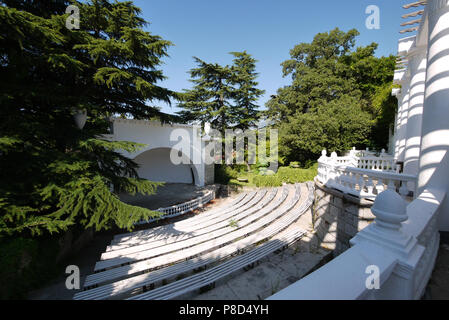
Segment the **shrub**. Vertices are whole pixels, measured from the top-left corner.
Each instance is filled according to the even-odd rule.
[[[313,180],[317,174],[317,170],[318,164],[316,163],[308,169],[302,169],[286,167],[281,167],[276,174],[270,170],[265,170],[264,173],[254,177],[253,182],[257,187],[273,187],[280,186],[284,183],[301,183]]]
[[[295,161],[291,162],[290,161],[289,167],[294,168],[299,168],[300,166],[299,162]]]
[[[257,161],[256,166],[259,170],[261,168],[265,168],[269,167],[269,162],[267,161]]]
[[[287,183],[300,183],[313,180],[316,175],[317,175],[316,166],[312,166],[311,168],[307,169],[301,169],[285,167],[280,168],[277,174],[282,180],[283,181]]]
[[[238,171],[229,166],[221,164],[217,164],[216,166],[215,164],[215,174],[214,172],[215,178],[215,182],[218,183],[227,185],[231,179],[235,179],[238,177],[239,173]]]

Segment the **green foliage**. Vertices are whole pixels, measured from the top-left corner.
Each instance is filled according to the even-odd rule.
[[[372,133],[370,149],[375,149],[379,150],[385,147],[389,137],[389,130],[394,122],[395,115],[397,108],[397,98],[390,94],[394,86],[390,83],[385,83],[384,85],[378,86],[372,96],[372,103],[374,119],[374,124],[372,129]]]
[[[227,185],[231,179],[236,179],[238,176],[238,172],[231,167],[223,164],[216,164],[214,174],[215,174],[214,178],[216,183]]]
[[[232,52],[231,54],[235,57],[233,66],[231,68],[231,81],[234,86],[232,97],[234,101],[234,105],[231,109],[232,117],[232,123],[235,128],[246,130],[256,125],[260,117],[259,107],[257,104],[258,98],[266,92],[257,88],[258,84],[256,81],[258,75],[256,72],[256,61],[252,56],[245,51],[243,52]]]
[[[386,147],[388,139],[388,129],[394,119],[394,98],[389,97],[388,89],[391,85],[395,66],[395,56],[376,58],[374,54],[378,44],[373,43],[367,46],[354,49],[356,38],[359,34],[355,29],[345,32],[337,28],[329,32],[317,34],[312,42],[299,44],[290,51],[291,59],[282,63],[284,76],[291,76],[293,83],[278,90],[278,94],[267,103],[267,114],[275,123],[275,127],[279,129],[281,138],[279,151],[282,158],[288,161],[299,161],[303,166],[308,161],[317,159],[322,149],[342,152],[351,148],[369,146]]]
[[[0,101],[0,154],[0,236],[21,234],[25,236],[40,234],[44,231],[54,233],[75,226],[93,227],[97,230],[109,228],[114,225],[130,229],[133,223],[157,214],[148,210],[121,203],[116,195],[120,192],[153,194],[158,184],[138,179],[135,163],[120,154],[119,150],[134,152],[143,146],[128,142],[112,142],[101,139],[101,135],[108,133],[109,123],[108,118],[113,115],[128,116],[139,119],[166,118],[153,103],[160,101],[170,102],[174,93],[156,84],[165,77],[158,68],[171,43],[143,29],[148,24],[139,16],[140,10],[130,1],[123,2],[102,0],[82,1],[26,1],[11,0],[0,2]],[[81,29],[69,31],[65,25],[67,15],[64,9],[73,2],[80,8]],[[75,126],[72,115],[74,110],[86,110],[89,117],[82,132]]]
[[[302,183],[308,181],[313,181],[313,180],[317,174],[318,164],[314,163],[312,166],[306,169],[298,168],[283,167],[279,168],[277,174],[283,182],[294,184],[292,183]]]
[[[318,165],[316,162],[308,168],[299,168],[281,167],[276,174],[269,169],[265,174],[248,173],[244,176],[248,178],[249,182],[247,183],[235,183],[242,185],[262,187],[271,187],[282,186],[283,183],[287,183],[291,184],[296,183],[302,183],[308,181],[312,181],[317,174]],[[234,184],[234,179],[230,181]],[[266,173],[271,172],[268,174]]]
[[[193,89],[184,91],[177,96],[180,101],[178,107],[184,109],[178,113],[185,122],[210,122],[212,127],[220,131],[224,137],[225,128],[237,128],[245,130],[255,125],[259,119],[258,105],[256,103],[259,97],[264,94],[263,90],[257,89],[258,83],[254,80],[258,77],[255,71],[257,61],[244,51],[230,53],[234,56],[233,65],[222,66],[218,64],[208,63],[196,57],[194,57],[198,67],[190,70],[191,81],[194,85]]]
[[[233,219],[232,218],[229,222],[229,226],[233,228],[238,228],[239,226],[237,221]]]
[[[289,167],[294,168],[298,168],[300,167],[300,163],[296,161],[292,161],[291,163],[290,161]]]
[[[264,176],[258,175],[253,178],[253,183],[258,187],[275,187],[282,186],[282,179],[278,176],[277,175],[271,176]]]
[[[354,146],[366,144],[369,142],[368,137],[372,120],[368,114],[360,109],[356,100],[348,97],[337,101],[333,101],[313,112],[301,113],[297,113],[295,116],[289,117],[289,123],[281,123],[279,127],[280,145],[279,152],[287,156],[293,160],[297,160],[303,164],[312,159],[317,159],[323,149],[339,152],[343,152],[350,149]]]
[[[230,101],[232,92],[231,71],[229,66],[224,67],[217,64],[208,63],[194,56],[195,61],[199,67],[190,70],[191,80],[194,84],[194,88],[178,95],[181,102],[178,107],[184,110],[178,113],[185,122],[200,121],[201,123],[210,122],[213,128],[217,128],[224,136],[224,132],[232,118]]]

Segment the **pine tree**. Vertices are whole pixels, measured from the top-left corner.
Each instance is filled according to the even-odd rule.
[[[0,234],[39,234],[45,231],[56,232],[74,225],[94,228],[98,230],[116,225],[130,230],[135,222],[158,214],[145,209],[125,204],[118,199],[118,192],[153,194],[158,184],[138,178],[135,163],[120,154],[119,150],[133,151],[144,146],[129,142],[109,142],[100,137],[108,131],[110,116],[115,115],[146,119],[153,117],[165,118],[158,108],[148,104],[160,101],[170,102],[174,94],[156,83],[165,78],[158,68],[171,43],[142,29],[147,24],[139,15],[141,10],[130,2],[111,2],[104,0],[94,0],[85,2],[53,0],[31,1],[6,0],[0,2],[0,103],[0,221]],[[70,3],[80,7],[80,30],[67,30],[65,9]],[[80,131],[75,125],[72,114],[74,110],[86,110],[89,117],[84,129]]]
[[[260,112],[258,109],[257,100],[266,92],[257,88],[258,84],[256,81],[258,75],[256,72],[256,60],[249,54],[245,51],[242,52],[232,52],[231,54],[235,57],[233,65],[231,69],[232,73],[232,83],[234,84],[233,99],[236,102],[232,109],[233,121],[236,123],[235,128],[246,130],[255,126],[260,118]]]
[[[229,66],[222,66],[218,64],[208,63],[196,57],[193,58],[199,67],[190,69],[191,81],[195,85],[191,90],[185,90],[179,95],[180,101],[178,107],[184,109],[178,113],[185,122],[201,122],[202,124],[209,122],[213,128],[217,129],[223,134],[233,120],[233,115],[231,101],[233,90],[231,79],[231,70]]]
[[[189,122],[200,121],[201,123],[210,122],[214,128],[219,130],[224,133],[225,129],[232,128],[247,129],[255,125],[259,119],[258,107],[256,103],[259,97],[264,94],[264,91],[257,88],[258,83],[255,81],[258,75],[255,71],[256,65],[256,60],[249,54],[245,52],[231,52],[234,57],[233,65],[222,66],[218,64],[208,63],[196,57],[194,57],[198,67],[190,70],[191,81],[194,85],[193,89],[185,90],[179,95],[180,101],[179,108],[185,109],[178,113],[184,121]]]
[[[328,32],[317,34],[311,43],[300,43],[290,51],[291,59],[282,62],[283,76],[291,76],[291,84],[280,88],[277,93],[267,104],[267,114],[280,131],[280,155],[290,161],[300,161],[304,164],[317,159],[323,149],[339,152],[343,152],[354,146],[360,148],[370,147],[385,148],[388,140],[388,128],[394,120],[394,98],[390,95],[395,65],[395,56],[377,58],[374,54],[377,47],[375,43],[362,47],[355,47],[358,31],[354,29],[344,32],[337,28]]]

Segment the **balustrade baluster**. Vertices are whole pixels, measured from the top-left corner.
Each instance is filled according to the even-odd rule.
[[[401,182],[401,187],[399,189],[399,193],[404,196],[408,195],[409,191],[407,186],[407,182],[405,181],[401,181],[400,184]]]
[[[366,192],[364,191],[365,185],[365,180],[362,174],[359,174],[359,187],[360,193]]]
[[[374,184],[372,179],[369,175],[368,178],[368,180],[366,185],[367,189],[368,195],[374,195],[373,190],[374,192]]]
[[[388,182],[387,188],[390,190],[392,190],[396,192],[396,187],[393,179],[389,179],[389,184]]]
[[[378,195],[379,194],[385,190],[387,189],[385,188],[383,179],[378,179],[377,182],[376,187]]]

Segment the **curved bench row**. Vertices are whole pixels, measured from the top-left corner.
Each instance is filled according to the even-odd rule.
[[[200,223],[206,218],[218,214],[238,209],[246,204],[250,201],[256,196],[256,192],[248,192],[250,193],[245,193],[239,196],[236,200],[232,201],[229,205],[215,209],[210,210],[197,216],[166,225],[138,231],[117,235],[113,239],[111,243],[114,244],[124,243],[125,242],[133,239],[136,237],[143,237],[148,236],[157,232],[161,230],[166,230],[177,227],[184,226],[196,223]]]
[[[179,251],[202,245],[206,248],[209,246],[216,246],[221,244],[221,241],[225,241],[230,235],[237,237],[250,233],[255,228],[254,223],[259,219],[273,210],[276,203],[274,203],[270,206],[268,206],[260,210],[255,214],[250,215],[238,222],[238,229],[228,223],[228,226],[215,231],[216,232],[211,232],[195,237],[161,246],[151,249],[123,255],[112,259],[104,260],[97,262],[94,270],[98,271],[121,266],[128,263],[132,263],[153,258],[173,252]],[[287,196],[288,191],[283,193]],[[261,194],[265,195],[266,191]],[[272,212],[273,218],[275,216]]]
[[[209,285],[242,269],[255,263],[276,251],[286,247],[301,238],[306,232],[302,230],[295,230],[280,236],[275,236],[269,241],[235,258],[229,260],[208,270],[193,275],[153,290],[132,297],[127,300],[163,300],[174,299]],[[313,203],[313,186],[309,185],[309,195],[306,201],[296,210],[294,210],[279,220],[279,222],[272,226],[271,232],[280,232],[284,230],[300,217]]]
[[[267,197],[266,197],[260,202],[246,210],[240,209],[223,216],[220,221],[207,224],[196,229],[181,232],[178,234],[170,235],[162,240],[144,239],[136,239],[135,244],[131,246],[116,246],[101,255],[101,260],[111,259],[133,253],[167,245],[176,242],[178,242],[197,237],[210,233],[229,226],[230,224],[229,218],[235,223],[239,224],[241,220],[245,218],[256,211],[261,209],[273,200],[277,193],[278,189],[276,188],[271,191]],[[265,196],[266,191],[260,195]],[[199,241],[200,241],[200,238],[195,238]]]
[[[132,293],[139,289],[146,288],[152,288],[157,284],[163,283],[171,279],[177,278],[181,275],[188,274],[199,268],[203,268],[207,266],[212,266],[235,255],[249,250],[259,243],[279,236],[279,232],[286,228],[308,209],[313,201],[313,191],[311,195],[309,185],[309,197],[299,207],[294,209],[287,215],[278,220],[277,222],[266,227],[251,235],[210,252],[165,268],[153,271],[149,273],[140,274],[130,278],[110,283],[88,290],[76,294],[74,298],[79,300],[88,299],[97,299],[120,298],[128,296]],[[289,205],[290,206],[295,200],[299,200],[301,192],[299,184],[296,188],[295,195]],[[280,248],[277,246],[272,247],[264,246],[263,253],[275,251]],[[302,235],[302,231],[297,231],[297,234],[290,239],[296,240]],[[238,260],[231,258],[235,267],[239,266]],[[209,281],[210,277],[206,277],[203,281]],[[241,261],[247,261],[246,257]],[[157,295],[159,291],[155,291]]]
[[[230,219],[234,216],[251,208],[259,204],[268,191],[264,189],[257,192],[251,200],[242,206],[237,208],[234,207],[230,210],[225,210],[205,218],[199,223],[188,224],[186,225],[173,224],[164,228],[159,229],[150,233],[148,233],[144,236],[133,237],[132,239],[108,246],[107,251],[119,250],[133,246],[150,243],[156,241],[163,241],[191,234],[194,231],[214,225],[228,219]]]
[[[89,287],[118,280],[160,268],[184,260],[188,259],[215,249],[221,246],[223,246],[236,239],[256,231],[265,224],[269,223],[280,215],[285,211],[279,210],[275,210],[286,199],[288,192],[287,187],[284,187],[282,194],[277,201],[273,201],[270,205],[257,212],[258,217],[262,217],[271,211],[271,215],[267,216],[265,220],[259,221],[243,228],[236,230],[218,238],[214,239],[198,244],[192,246],[187,249],[168,253],[165,251],[160,256],[154,256],[154,251],[149,254],[141,253],[139,259],[144,259],[146,260],[136,262],[130,260],[130,264],[121,266],[115,264],[109,265],[112,269],[96,273],[87,277],[84,286]],[[102,265],[98,268],[107,267],[107,265]],[[151,255],[152,259],[149,259]],[[126,263],[122,260],[121,262]]]

